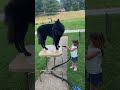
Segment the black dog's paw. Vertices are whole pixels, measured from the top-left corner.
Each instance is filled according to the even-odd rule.
[[[45,50],[47,50],[49,49],[45,47]]]
[[[56,48],[56,50],[59,50],[59,48]]]
[[[28,52],[24,52],[24,55],[27,56],[31,56],[32,54]]]

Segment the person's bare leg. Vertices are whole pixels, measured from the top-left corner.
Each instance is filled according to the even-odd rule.
[[[74,62],[72,62],[72,66],[74,67]]]
[[[75,67],[75,63],[73,61],[73,67]]]
[[[74,67],[77,67],[77,63],[74,63]]]

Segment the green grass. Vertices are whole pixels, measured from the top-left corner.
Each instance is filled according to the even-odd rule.
[[[78,71],[76,72],[72,71],[74,70],[69,69],[71,62],[68,63],[68,67],[67,74],[68,80],[72,81],[70,82],[75,82],[72,84],[75,84],[81,87],[83,89],[81,90],[85,90],[85,75],[84,77],[85,73],[85,65],[84,60],[85,62],[84,58],[84,54],[85,50],[84,51],[85,47],[85,43],[84,39],[85,35],[84,34],[86,33],[81,33],[80,38],[80,43],[79,56],[78,67]],[[38,41],[36,37],[35,39],[35,64],[36,62],[35,66],[36,64],[35,69],[36,74],[35,72],[36,79],[38,78],[38,74],[40,70],[45,68],[45,58],[41,57],[38,56],[39,51],[40,53],[41,47],[42,46],[38,45]],[[78,33],[74,33],[72,34],[66,34],[64,35],[68,35],[69,39],[68,44],[71,45],[72,38],[73,39],[78,39]],[[52,42],[51,38],[48,38],[47,43],[47,44],[51,44],[51,40]]]
[[[109,32],[108,35],[110,39],[110,42],[106,41],[106,45],[104,46],[106,46],[103,59],[102,61],[103,77],[103,83],[102,90],[120,90],[120,84],[119,86],[120,76],[120,66],[119,68],[120,64],[120,54],[119,56],[120,50],[120,41],[118,37],[120,36],[119,23],[120,19],[119,14],[113,14],[115,15],[110,15],[110,19],[111,25],[108,27],[110,27],[109,31],[111,31],[111,35]],[[86,25],[86,41],[87,43],[88,35],[89,33],[95,31],[102,31],[105,35],[106,37],[105,30],[105,17],[104,15],[98,16],[88,16],[86,20],[87,20]],[[89,85],[86,85],[86,89],[88,86]],[[87,47],[87,44],[86,45]]]
[[[26,77],[24,73],[18,73],[10,72],[9,69],[9,65],[13,60],[17,54],[17,52],[15,48],[14,49],[14,45],[8,45],[7,36],[7,31],[5,26],[2,21],[1,23],[0,21],[0,38],[1,36],[0,40],[1,44],[0,45],[0,52],[1,50],[0,57],[0,89],[3,90],[27,90],[25,89],[26,85]],[[26,38],[27,42],[25,43],[29,44],[33,44],[34,40],[33,42],[34,38],[30,38],[30,36],[28,36],[34,34],[33,32],[35,31],[31,29],[33,29],[33,26],[30,26],[31,30],[30,29],[31,33],[30,31],[27,35],[30,39]]]
[[[66,20],[62,20],[62,22],[65,27],[65,29],[70,30],[81,29],[85,28],[85,19],[84,18],[82,19],[74,19]]]
[[[78,29],[82,29],[85,28],[85,19],[83,19],[85,18],[81,19],[77,18],[79,19],[75,19],[65,20],[61,20],[61,24],[62,22],[65,27],[65,29],[70,30]],[[37,28],[42,24],[39,24],[35,25],[35,30],[37,30]]]
[[[78,53],[78,62],[77,63],[78,67],[78,71],[77,72],[73,71],[73,69],[68,68],[71,66],[71,62],[69,62],[67,67],[68,69],[67,70],[67,74],[68,80],[72,82],[74,84],[80,87],[81,87],[82,90],[85,90],[85,60],[84,56],[85,52],[85,33],[81,33],[80,35],[80,39]],[[69,42],[68,43],[70,47],[71,45],[71,41],[74,39],[78,39],[79,38],[79,34],[78,33],[74,33],[72,34],[68,34],[69,38]],[[70,52],[69,55],[70,57]]]

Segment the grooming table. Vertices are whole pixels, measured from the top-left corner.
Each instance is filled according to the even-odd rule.
[[[53,57],[54,59],[54,67],[55,65],[56,57],[58,57],[62,55],[62,50],[63,52],[62,47],[61,45],[59,49],[60,50],[56,50],[55,46],[53,45],[47,45],[45,46],[49,49],[48,50],[42,49],[39,54],[40,57],[46,57],[46,70],[42,70],[41,69],[40,74],[41,72],[52,73],[50,72],[54,70],[48,70],[47,61],[48,61],[48,57]],[[63,64],[63,58],[61,56],[62,62]],[[40,81],[42,81],[41,78],[40,76]],[[63,75],[62,74],[62,76],[63,76]]]
[[[15,58],[9,65],[9,70],[13,72],[20,72],[25,73],[27,80],[27,88],[26,86],[27,89],[25,90],[30,90],[29,74],[30,75],[32,73],[34,73],[34,56],[35,52],[34,54],[35,49],[34,51],[34,45],[29,45],[31,46],[27,46],[26,49],[32,53],[32,56],[26,56],[22,53],[19,53]]]

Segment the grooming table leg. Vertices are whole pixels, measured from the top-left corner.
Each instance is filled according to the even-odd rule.
[[[40,82],[42,82],[41,73],[41,71],[39,74]]]
[[[26,90],[29,90],[29,76],[27,71],[25,74],[26,76],[26,80],[27,78],[26,82],[27,86],[26,85]]]
[[[63,64],[63,57],[61,57],[62,61]],[[63,65],[62,66],[63,68]]]
[[[56,57],[52,57],[54,58],[54,66],[55,68],[55,61]],[[56,69],[54,69],[54,70],[55,70]]]
[[[47,56],[46,59],[46,71],[48,72],[47,60]]]

